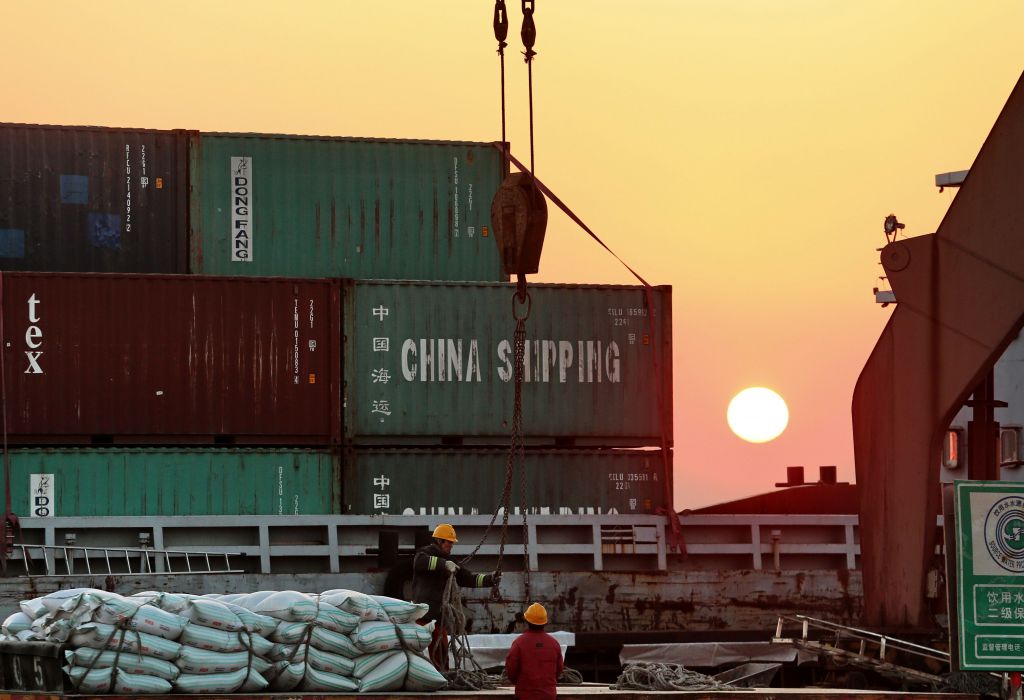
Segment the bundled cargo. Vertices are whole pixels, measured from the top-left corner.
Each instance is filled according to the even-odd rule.
[[[34,273],[1,274],[8,429],[11,443],[118,444],[336,444],[340,439],[339,300],[338,283],[326,280],[234,279],[179,276]]]
[[[107,128],[0,124],[0,269],[64,271],[182,273],[187,271],[188,136],[186,132]]]
[[[204,274],[500,281],[505,279],[490,228],[490,203],[506,172],[499,151],[490,143],[365,139],[246,134],[194,133],[190,142],[191,272]]]
[[[21,610],[3,622],[4,635],[21,640],[65,643],[65,672],[75,693],[218,693],[274,691],[340,692],[429,691],[445,687],[446,681],[425,656],[433,626],[415,624],[426,613],[428,606],[346,590],[332,590],[315,596],[292,591],[264,591],[247,595],[199,595],[147,592],[128,597],[92,589],[71,589],[21,603]]]
[[[342,490],[345,515],[391,514],[398,515],[425,515],[446,513],[492,514],[500,507],[508,459],[508,449],[382,448],[364,448],[345,451]],[[661,450],[577,450],[529,449],[523,455],[525,501],[531,511],[541,514],[651,514],[665,507],[666,480],[671,480],[671,455],[666,463]],[[513,502],[518,505],[522,496],[517,474]]]
[[[660,445],[662,426],[671,425],[671,287],[654,288],[652,309],[643,287],[533,284],[530,307],[513,305],[513,284],[346,281],[344,307],[345,436],[349,442],[368,445],[453,444],[506,444],[512,423],[515,312],[527,318],[522,409],[524,435],[528,444],[619,446]]]

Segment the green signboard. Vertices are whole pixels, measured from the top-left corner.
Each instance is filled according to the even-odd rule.
[[[957,527],[957,610],[960,633],[959,642],[960,668],[964,670],[1016,671],[1024,668],[1024,484],[1002,482],[958,481],[955,485],[955,507]]]

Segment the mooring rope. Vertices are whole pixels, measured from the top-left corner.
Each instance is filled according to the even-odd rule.
[[[735,689],[710,677],[690,670],[678,664],[666,664],[638,662],[626,665],[614,684],[609,687],[614,690],[647,690],[662,691],[685,690],[715,690],[726,689],[733,690]]]

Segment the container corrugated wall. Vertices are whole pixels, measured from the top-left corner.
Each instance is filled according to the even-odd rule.
[[[239,134],[201,134],[191,139],[191,272],[207,274],[450,280],[505,280],[489,222],[491,200],[504,175],[499,151],[486,143],[406,141]]]
[[[179,276],[36,273],[1,274],[8,433],[15,444],[144,444],[209,443],[333,445],[340,440],[339,284],[335,281]]]
[[[177,273],[187,272],[188,138],[186,132],[103,128],[0,124],[0,269],[59,271]]]
[[[500,507],[508,454],[506,450],[450,449],[364,449],[346,451],[342,489],[345,514],[492,514]],[[665,470],[661,450],[530,450],[525,453],[526,505],[529,512],[559,514],[592,513],[649,514],[664,506]],[[511,500],[512,507],[520,508],[522,490],[517,466]]]
[[[12,508],[24,517],[183,516],[188,515],[319,515],[339,512],[340,458],[326,451],[302,451],[223,449],[186,450],[156,449],[30,449],[10,451]]]
[[[514,322],[512,311],[513,284],[492,284],[346,281],[344,294],[345,434],[349,443],[366,445],[409,444],[505,444],[510,433],[514,387],[512,379]],[[652,338],[644,288],[625,286],[532,285],[532,309],[526,324],[527,349],[523,402],[523,432],[530,444],[617,446],[659,445],[659,382],[666,412],[671,412],[671,287],[655,287],[654,332]],[[655,350],[659,367],[655,373]]]

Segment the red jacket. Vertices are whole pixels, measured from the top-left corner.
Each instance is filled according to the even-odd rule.
[[[505,665],[508,677],[515,685],[515,695],[518,700],[553,700],[556,696],[556,682],[563,669],[563,661],[559,645],[555,638],[545,632],[528,630],[514,641],[508,654]]]

